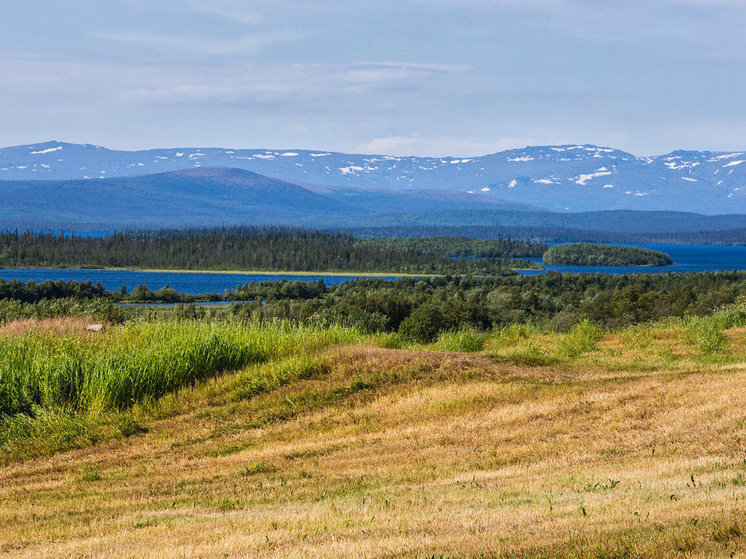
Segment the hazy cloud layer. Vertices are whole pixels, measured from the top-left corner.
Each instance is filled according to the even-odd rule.
[[[746,143],[746,121],[743,102],[746,84],[746,1],[665,0],[618,2],[583,0],[382,0],[374,3],[333,1],[143,0],[72,0],[62,3],[32,3],[8,0],[4,15],[7,31],[1,37],[0,144],[31,143],[53,138],[128,148],[181,145],[310,148],[402,154],[471,155],[533,143],[589,142],[618,147],[638,154],[659,153],[678,148],[742,149]]]

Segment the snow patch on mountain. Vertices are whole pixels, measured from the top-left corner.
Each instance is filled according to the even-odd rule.
[[[35,151],[31,151],[29,155],[35,155],[46,154],[62,150],[64,146],[59,146],[55,147],[42,150]]]
[[[596,172],[587,174],[582,174],[577,177],[575,181],[577,185],[585,186],[588,181],[594,178],[605,176],[613,174],[605,168],[599,168]]]

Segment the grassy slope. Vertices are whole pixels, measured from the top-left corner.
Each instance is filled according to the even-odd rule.
[[[473,556],[606,557],[729,556],[746,545],[746,395],[745,330],[731,329],[722,338],[695,324],[677,323],[665,328],[639,328],[603,337],[587,327],[567,336],[539,334],[517,327],[488,338],[480,353],[400,350],[371,347],[392,340],[379,338],[362,345],[320,350],[314,357],[292,356],[225,375],[135,409],[136,419],[150,428],[147,433],[5,467],[0,472],[0,552],[10,556],[243,556],[252,557]],[[464,346],[464,339],[443,338],[439,347]],[[288,384],[261,380],[297,378]]]

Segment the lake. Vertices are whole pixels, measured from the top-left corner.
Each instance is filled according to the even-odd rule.
[[[48,280],[80,281],[84,282],[89,280],[95,284],[100,282],[106,290],[119,290],[123,284],[130,291],[139,284],[147,285],[151,290],[158,290],[166,285],[179,292],[196,295],[210,293],[223,294],[226,289],[235,289],[237,286],[252,282],[268,281],[295,280],[313,282],[323,279],[327,287],[361,277],[356,275],[343,276],[313,275],[315,274],[302,275],[223,273],[195,272],[147,272],[123,270],[35,269],[0,269],[0,277],[7,281],[11,280],[32,281],[39,283]]]
[[[356,275],[340,276],[316,275],[250,274],[238,273],[146,272],[119,270],[30,269],[0,269],[0,276],[6,280],[34,281],[38,283],[48,280],[85,281],[100,282],[106,290],[118,290],[124,284],[129,292],[138,284],[145,284],[152,290],[158,290],[167,284],[177,291],[189,294],[222,293],[227,289],[232,289],[249,282],[289,280],[316,281],[322,278],[326,285],[334,285],[361,277]],[[647,273],[666,272],[692,272],[722,270],[746,270],[746,247],[737,246],[645,244],[628,245],[659,250],[670,254],[675,264],[671,266],[655,267],[546,266],[548,270],[575,273],[583,272],[620,274],[639,272]],[[524,271],[522,275],[539,275],[546,271]],[[532,260],[540,262],[541,258]]]
[[[577,273],[583,272],[592,273],[623,274],[627,273],[694,272],[725,270],[746,270],[746,246],[738,246],[694,245],[672,244],[628,244],[624,246],[632,246],[662,251],[670,255],[674,262],[672,266],[639,267],[633,266],[544,266],[547,270],[551,271]],[[538,275],[547,271],[525,271],[522,275]],[[541,263],[541,258],[532,258],[528,259]]]

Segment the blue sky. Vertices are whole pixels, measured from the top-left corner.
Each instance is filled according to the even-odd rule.
[[[746,0],[388,0],[366,1],[294,0],[256,1],[205,0],[4,0],[0,28],[0,146],[56,139],[127,149],[185,146],[213,146],[243,148],[307,148],[370,153],[468,156],[535,144],[592,143],[624,149],[638,155],[660,154],[676,149],[738,150],[746,147]]]

